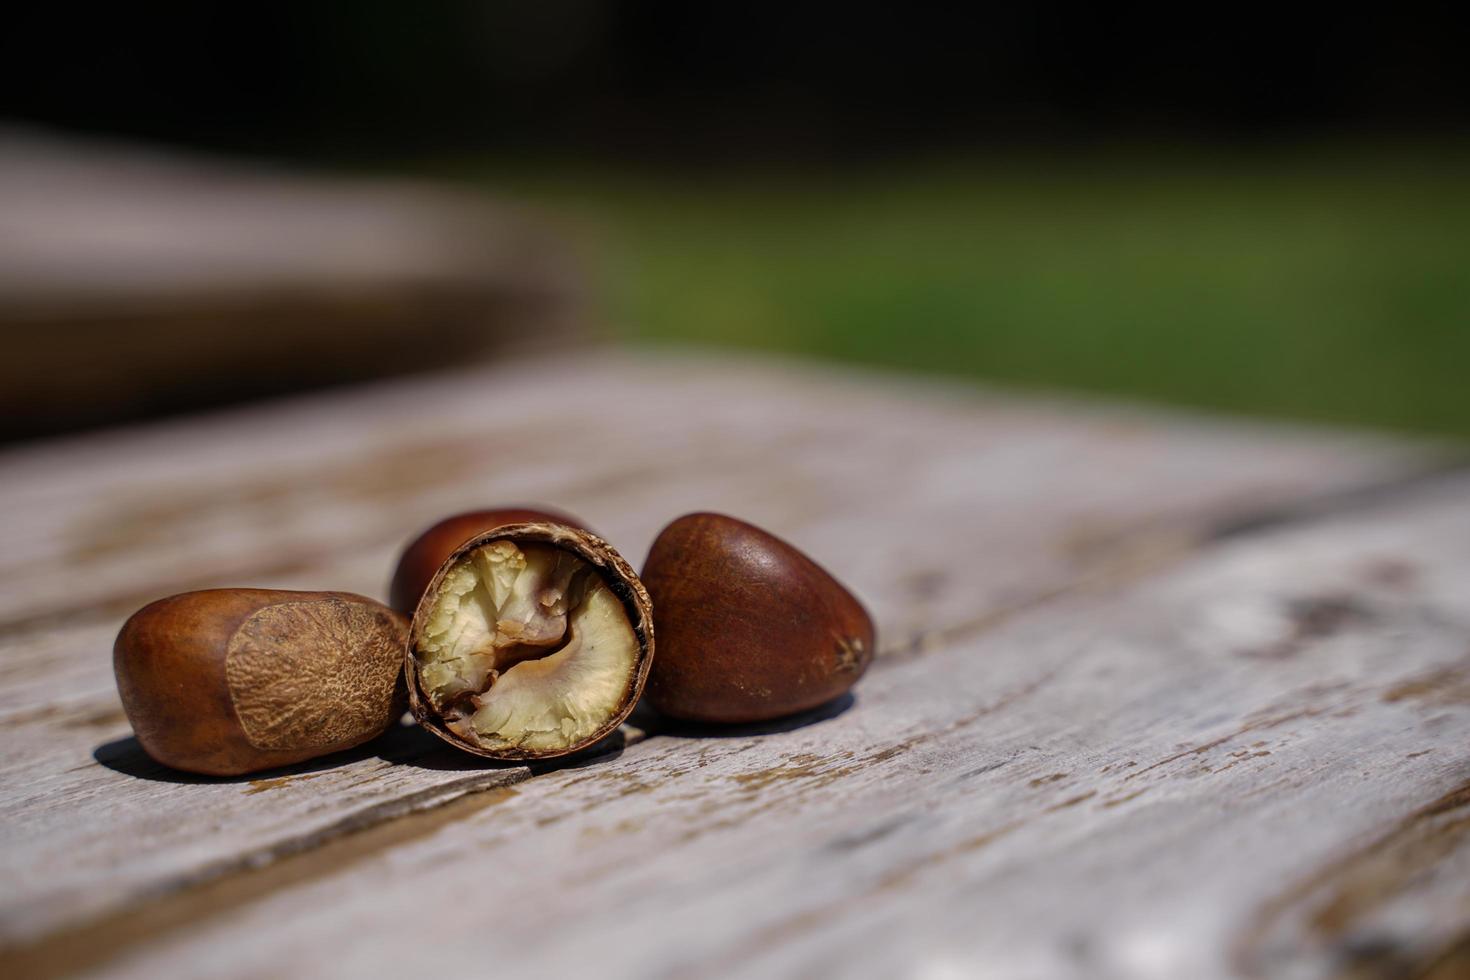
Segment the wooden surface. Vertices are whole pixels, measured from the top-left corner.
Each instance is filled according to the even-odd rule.
[[[1,457],[0,739],[0,938],[7,975],[246,976],[496,975],[977,977],[1461,976],[1470,964],[1470,474],[1445,447],[968,391],[791,367],[596,352],[570,361],[509,364],[9,451]],[[598,753],[565,765],[503,766],[458,753],[408,726],[361,750],[251,779],[201,780],[154,766],[131,740],[112,685],[109,644],[123,617],[143,601],[181,589],[226,584],[383,592],[396,548],[421,526],[455,509],[520,501],[552,504],[585,516],[637,566],[661,524],[690,509],[729,510],[786,536],[850,582],[878,619],[881,657],[850,699],[793,722],[734,731],[676,729],[644,715]]]
[[[180,151],[18,130],[0,125],[0,337],[8,356],[0,360],[0,437],[13,439],[166,410],[177,411],[265,394],[452,364],[488,351],[572,336],[581,278],[572,250],[543,219],[494,200],[413,181],[303,174],[245,162],[186,155]]]

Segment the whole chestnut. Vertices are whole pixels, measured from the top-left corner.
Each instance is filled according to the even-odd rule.
[[[241,589],[216,589],[180,594],[153,602],[132,615],[121,628],[114,647],[114,669],[123,706],[141,746],[156,761],[178,769],[210,775],[234,775],[286,765],[355,746],[384,732],[403,712],[401,668],[408,623],[405,618],[372,599],[350,593]]]
[[[557,523],[585,529],[585,524],[579,519],[557,511],[519,507],[508,507],[470,511],[446,517],[423,531],[408,544],[399,557],[389,590],[389,604],[400,613],[411,616],[431,579],[447,559],[460,545],[479,534],[509,524],[529,522]]]
[[[655,646],[649,597],[630,566],[606,542],[587,531],[560,523],[526,522],[496,528],[462,543],[433,576],[413,617],[404,667],[410,704],[421,726],[462,749],[495,759],[539,759],[563,755],[591,745],[612,732],[629,714],[643,690]]]
[[[766,721],[816,707],[847,692],[870,664],[875,648],[874,626],[860,602],[833,576],[789,543],[748,523],[721,514],[697,513],[677,518],[658,535],[645,564],[642,578],[652,598],[660,651],[647,684],[648,701],[662,714],[691,722],[742,723]]]

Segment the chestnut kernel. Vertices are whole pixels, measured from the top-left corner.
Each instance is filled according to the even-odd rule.
[[[427,528],[408,544],[399,557],[389,590],[389,604],[404,615],[411,616],[430,581],[441,566],[460,545],[479,534],[505,525],[529,522],[557,523],[585,529],[586,525],[577,518],[552,510],[516,507],[469,511],[449,516]]]
[[[748,523],[720,514],[694,513],[673,521],[657,536],[644,567],[643,579],[653,601],[660,650],[646,689],[651,705],[666,716],[695,722],[742,723],[765,721],[814,708],[847,692],[869,666],[875,650],[875,629],[864,607],[833,576],[792,545]]]
[[[564,755],[589,746],[612,732],[631,712],[643,689],[653,656],[654,632],[649,597],[631,567],[604,540],[582,529],[554,522],[526,522],[495,528],[466,541],[451,554],[431,580],[413,616],[404,668],[412,710],[423,727],[464,750],[495,759],[537,759]]]
[[[210,775],[228,776],[287,765],[356,746],[382,733],[403,713],[400,677],[408,624],[405,618],[372,599],[350,593],[244,589],[218,589],[185,593],[155,601],[132,615],[120,630],[114,648],[114,669],[123,707],[141,746],[156,761],[178,769]]]

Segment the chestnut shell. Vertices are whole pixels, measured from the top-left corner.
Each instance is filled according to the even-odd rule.
[[[404,650],[404,672],[410,708],[421,727],[457,748],[488,758],[507,761],[555,758],[577,752],[602,740],[618,728],[635,707],[645,687],[654,657],[654,624],[650,597],[632,567],[605,541],[589,531],[563,523],[538,521],[504,525],[477,535],[462,543],[446,558],[427,585],[415,611]],[[584,738],[557,750],[488,749],[447,729],[421,687],[415,650],[432,606],[431,597],[444,576],[465,553],[499,539],[518,543],[543,543],[569,551],[593,566],[623,607],[639,644],[639,658],[618,709],[601,728]]]
[[[562,524],[585,529],[586,525],[580,519],[555,510],[524,507],[508,507],[469,511],[449,516],[426,528],[406,546],[398,559],[389,589],[389,606],[407,616],[412,615],[434,575],[461,544],[475,536],[502,526],[529,522]]]
[[[666,716],[695,722],[742,723],[766,721],[814,708],[847,692],[869,666],[876,646],[873,622],[859,601],[832,575],[792,545],[751,524],[721,514],[695,513],[674,520],[656,538],[644,567],[643,580],[653,601],[661,652],[648,680],[647,695],[652,706]]]

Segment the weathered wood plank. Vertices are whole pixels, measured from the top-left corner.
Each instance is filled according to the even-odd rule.
[[[581,282],[568,248],[530,216],[478,196],[407,181],[330,178],[148,148],[22,132],[0,125],[0,334],[7,356],[0,363],[0,433],[10,439],[164,409],[174,410],[301,385],[355,379],[446,363],[513,344],[525,332],[569,334]]]
[[[913,510],[905,535],[883,535],[846,574],[871,593],[870,601],[903,607],[909,622],[928,621],[935,600],[973,605],[973,593],[949,596],[944,565],[956,537],[984,547],[998,587],[1022,590],[1146,530],[1168,535],[1324,493],[1396,479],[1437,459],[1432,448],[1321,431],[1245,427],[1096,405],[975,396],[967,391],[906,387],[870,377],[688,358],[636,359],[601,351],[593,356],[514,364],[297,400],[257,409],[0,453],[0,521],[9,545],[0,556],[0,624],[104,610],[111,616],[153,593],[317,568],[326,555],[385,547],[452,508],[528,498],[575,508],[631,553],[681,510],[724,507],[776,527],[809,526],[817,540],[844,538],[867,519],[869,535]],[[886,570],[897,554],[925,556],[932,573],[896,584]],[[377,593],[387,570],[362,578]]]
[[[1266,430],[1133,411],[922,390],[864,377],[682,359],[595,358],[499,367],[4,454],[0,514],[18,546],[0,556],[0,767],[9,789],[0,800],[6,838],[0,871],[23,884],[0,900],[0,936],[26,943],[204,879],[313,847],[344,831],[478,789],[523,781],[529,770],[488,766],[404,732],[359,754],[256,781],[171,783],[130,744],[111,684],[109,644],[121,617],[136,603],[179,588],[226,584],[345,588],[379,594],[398,542],[418,526],[450,509],[521,499],[561,504],[588,517],[637,563],[660,524],[686,509],[736,511],[791,537],[847,577],[877,613],[889,661],[925,649],[952,650],[1001,616],[1083,584],[1145,568],[1242,521],[1404,479],[1439,459],[1432,449],[1308,431]]]
[[[1239,538],[1160,576],[1071,597],[920,657],[879,663],[849,710],[802,727],[725,737],[659,736],[585,768],[547,773],[399,844],[333,852],[336,863],[280,864],[251,888],[212,892],[209,907],[177,929],[163,915],[136,945],[124,916],[87,934],[110,949],[113,975],[447,972],[487,961],[505,975],[547,977],[594,969],[601,976],[872,976],[1143,977],[1417,975],[1462,947],[1470,924],[1470,757],[1470,612],[1469,477],[1338,517]]]

